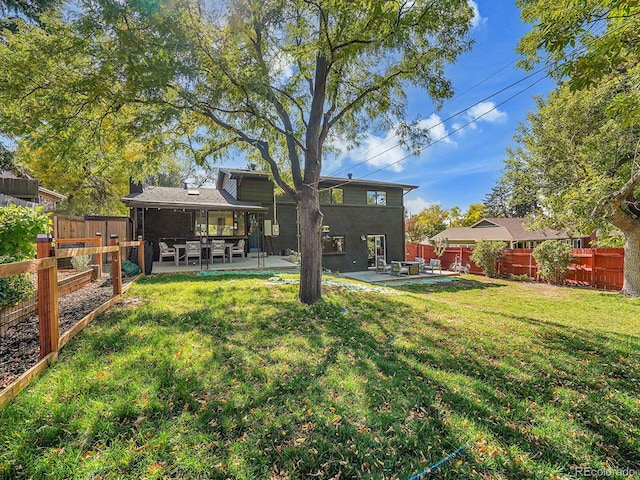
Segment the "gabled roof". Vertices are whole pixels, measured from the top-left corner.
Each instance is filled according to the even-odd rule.
[[[511,242],[526,241],[554,240],[559,239],[577,238],[580,236],[564,231],[556,231],[546,228],[541,230],[529,231],[525,229],[526,219],[522,218],[484,218],[470,227],[458,228],[450,228],[432,237],[432,239],[436,240],[448,238],[451,241],[466,241],[475,242],[481,240],[494,240]]]
[[[351,185],[366,186],[382,188],[400,188],[407,192],[418,188],[418,186],[388,182],[365,180],[354,179],[339,177],[320,176],[320,183],[328,186],[335,185]],[[218,172],[228,175],[231,179],[244,177],[251,178],[269,178],[268,173],[247,169],[241,169],[220,167]],[[217,188],[221,188],[222,182],[222,175],[218,175],[217,184]]]
[[[266,209],[258,205],[246,202],[241,202],[235,199],[227,192],[223,190],[208,188],[192,188],[188,189],[169,187],[150,186],[145,188],[142,193],[132,193],[121,199],[127,206],[132,207],[173,208],[215,209],[224,210],[249,210],[262,211]]]

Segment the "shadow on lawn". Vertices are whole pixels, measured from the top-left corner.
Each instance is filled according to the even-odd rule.
[[[474,290],[482,290],[492,288],[496,288],[505,287],[505,285],[491,282],[482,282],[475,280],[463,278],[457,278],[453,280],[446,279],[447,281],[428,283],[424,283],[416,282],[415,284],[397,285],[397,286],[392,283],[387,284],[388,287],[413,293],[427,293],[452,292]]]
[[[570,474],[574,465],[615,465],[640,470],[637,405],[633,407],[640,378],[637,367],[638,343],[618,336],[594,333],[526,317],[505,318],[530,327],[530,345],[519,351],[506,334],[497,340],[491,336],[426,313],[421,316],[401,298],[346,292],[328,295],[326,301],[309,307],[292,300],[297,286],[277,286],[292,295],[286,298],[262,295],[256,308],[249,302],[219,303],[211,292],[184,311],[157,310],[148,305],[113,310],[81,343],[74,343],[64,354],[79,377],[102,362],[109,378],[93,374],[74,385],[73,398],[106,403],[105,410],[83,414],[56,398],[26,426],[12,426],[21,436],[18,463],[42,455],[42,448],[77,450],[79,459],[86,451],[136,449],[145,441],[150,448],[133,454],[135,462],[98,465],[90,474],[109,473],[132,478],[146,474],[148,465],[166,464],[166,474],[178,478],[277,478],[281,471],[293,478],[408,478],[468,441],[471,452],[438,470],[438,478],[539,478]],[[156,285],[202,280],[188,275],[144,279]],[[465,280],[470,288],[490,288],[497,285]],[[0,471],[0,478],[10,478],[16,467]],[[68,458],[67,472],[83,465]],[[81,415],[90,427],[76,425]],[[31,470],[23,476],[37,476],[37,470]],[[52,427],[50,436],[41,432]]]

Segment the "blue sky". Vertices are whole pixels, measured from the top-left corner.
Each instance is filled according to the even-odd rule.
[[[428,147],[418,157],[412,157],[376,173],[372,173],[408,155],[402,148],[395,148],[359,166],[353,166],[397,144],[392,140],[382,143],[394,134],[377,133],[370,135],[359,149],[336,156],[330,154],[324,159],[323,175],[339,172],[336,176],[345,176],[349,172],[356,178],[396,182],[417,185],[418,189],[407,194],[405,202],[410,213],[417,213],[430,204],[438,203],[447,208],[457,205],[466,210],[471,203],[480,203],[501,175],[502,163],[518,124],[526,118],[526,113],[534,107],[532,96],[546,94],[554,88],[553,80],[545,79],[502,105],[498,105],[544,75],[537,75],[474,107],[468,108],[509,85],[529,75],[515,66],[517,41],[529,30],[529,26],[522,23],[513,0],[475,0],[472,4],[477,10],[472,33],[475,43],[471,51],[463,55],[447,72],[455,88],[455,97],[438,112],[434,113],[434,106],[423,91],[413,90],[409,92],[408,119],[423,118],[435,125],[458,111],[465,110],[465,113],[431,130],[432,139],[450,136]],[[484,113],[480,119],[457,132],[452,132],[462,125]]]

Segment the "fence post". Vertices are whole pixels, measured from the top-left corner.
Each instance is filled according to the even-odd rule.
[[[112,252],[111,261],[113,292],[114,295],[120,295],[122,292],[122,283],[121,260],[121,253],[119,247],[116,252]],[[111,246],[118,246],[118,235],[113,233],[110,237],[110,242]]]
[[[144,274],[145,270],[145,260],[144,243],[142,237],[143,236],[138,236],[138,240],[139,244],[138,249],[138,264],[143,274]]]
[[[595,248],[591,248],[591,285],[593,288],[597,288],[596,281],[596,263],[597,253]]]
[[[99,275],[102,275],[102,253],[100,253],[96,255],[96,263],[99,267]],[[96,247],[102,247],[102,239],[101,232],[96,232],[95,234],[97,239],[96,244],[97,242]]]
[[[57,351],[58,347],[59,331],[57,277],[57,265],[55,262],[53,267],[38,271],[38,310],[40,341],[40,358],[43,358],[52,352]],[[52,236],[48,234],[41,234],[36,237],[37,254],[37,258],[46,258],[52,256]]]

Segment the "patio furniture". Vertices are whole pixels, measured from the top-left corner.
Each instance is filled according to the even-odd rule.
[[[201,246],[200,241],[186,241],[186,260],[187,266],[189,263],[189,258],[197,258],[200,265],[202,265]]]
[[[423,272],[424,270],[425,263],[425,259],[421,257],[415,257],[413,261],[418,262],[419,266],[419,273]]]
[[[241,238],[236,246],[232,247],[231,253],[231,257],[233,257],[233,255],[239,255],[243,258],[245,258],[245,240]]]
[[[402,262],[398,261],[392,261],[391,264],[391,274],[399,276],[404,273],[408,276],[409,274],[409,268],[402,265]]]
[[[441,274],[441,263],[440,259],[430,259],[429,264],[424,263],[423,269],[426,274],[428,269],[433,275],[435,269],[437,268],[440,272]]]
[[[177,266],[177,256],[175,248],[170,248],[166,243],[162,241],[158,243],[160,249],[159,260],[159,265],[162,266],[162,261],[164,257],[171,257]]]
[[[388,265],[384,259],[381,258],[377,260],[376,267],[376,273],[387,273],[391,271],[391,265]]]
[[[227,248],[224,241],[213,240],[211,243],[210,256],[211,263],[213,263],[216,257],[222,257],[224,264],[226,260],[226,252]]]

